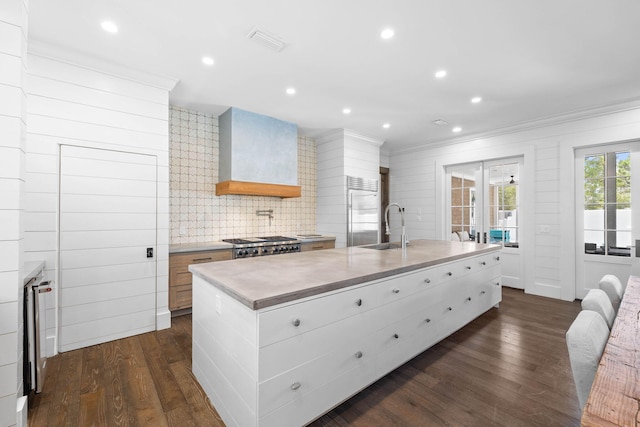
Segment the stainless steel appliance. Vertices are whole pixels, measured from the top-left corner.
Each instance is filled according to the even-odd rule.
[[[347,246],[354,246],[378,243],[379,239],[379,212],[378,189],[378,180],[347,176]]]
[[[32,391],[39,393],[42,391],[46,359],[43,355],[40,319],[44,312],[40,294],[52,291],[49,281],[43,281],[44,271],[40,271],[37,275],[27,282],[24,286],[23,313],[23,319],[24,323],[23,330],[23,394],[27,395]]]
[[[233,255],[234,259],[239,258],[246,258],[260,256],[273,255],[297,252],[301,250],[299,239],[281,236],[267,236],[265,237],[255,237],[239,238],[223,239],[222,241],[234,244]]]

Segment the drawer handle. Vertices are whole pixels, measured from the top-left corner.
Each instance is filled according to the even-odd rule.
[[[393,293],[398,294],[400,291],[400,289],[396,288],[395,287],[392,291]]]
[[[452,311],[452,307],[447,307],[447,311]]]
[[[431,283],[430,279],[428,278],[423,281],[427,284]]]
[[[447,276],[451,276],[454,274],[451,272],[447,272],[447,274],[446,272]]]
[[[467,266],[465,267],[467,270],[471,270],[471,266]]]
[[[482,260],[481,265],[485,266],[487,264],[485,263],[487,262],[483,261]]]
[[[302,322],[298,319],[296,319],[292,321],[293,326],[298,327],[301,323]]]
[[[355,357],[358,359],[362,358],[363,354],[361,351],[359,351],[355,353]]]
[[[496,286],[500,286],[500,283],[498,282],[495,283]]]
[[[498,256],[494,259],[496,259],[496,261],[500,261],[500,256]]]
[[[295,383],[291,384],[291,389],[295,391],[296,390],[298,390],[301,386],[300,382],[293,382]]]
[[[430,323],[432,321],[430,320],[432,319],[429,318],[425,319],[426,324],[427,323]]]
[[[357,301],[356,299],[356,304],[357,306],[361,306],[362,304],[362,299],[358,299]]]
[[[212,257],[208,257],[204,258],[201,258],[193,259],[194,262],[201,261],[211,261],[212,259]]]
[[[465,300],[470,301],[473,299],[471,297],[466,297],[468,298]]]
[[[483,290],[482,292],[481,290],[481,295],[487,294],[485,293],[487,292]]]
[[[400,338],[399,337],[399,336],[397,333],[392,336],[396,339]]]

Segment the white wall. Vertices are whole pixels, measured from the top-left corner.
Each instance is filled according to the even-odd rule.
[[[346,197],[346,176],[351,176],[379,180],[380,148],[382,142],[343,129],[328,132],[316,138],[317,150],[317,229],[318,233],[336,236],[336,248],[346,247],[347,216]]]
[[[168,309],[169,182],[168,173],[168,91],[174,83],[150,77],[147,82],[125,77],[127,69],[120,74],[100,70],[107,68],[86,67],[49,57],[40,50],[34,51],[29,50],[27,75],[28,103],[25,210],[25,261],[46,260],[46,277],[57,281],[57,244],[59,148],[61,144],[117,150],[157,156],[157,213],[157,286],[156,329],[170,327],[170,313]],[[56,282],[53,292],[48,294],[46,319],[47,335],[46,351],[49,356],[57,350],[56,334],[58,287]]]
[[[444,190],[443,169],[446,165],[516,156],[524,156],[524,170],[522,174],[523,234],[525,263],[525,290],[531,293],[569,300],[575,299],[575,215],[574,148],[640,138],[640,107],[620,107],[614,112],[594,111],[591,116],[579,119],[574,117],[556,118],[556,124],[544,124],[524,130],[442,146],[421,148],[392,153],[390,159],[391,199],[406,205],[408,234],[410,238],[444,238]]]
[[[25,114],[26,96],[24,89],[25,82],[28,8],[26,0],[3,0],[0,4],[0,425],[5,426],[17,425],[16,409],[17,397],[22,394],[22,284],[21,275],[23,236],[22,226],[23,208],[25,124]]]

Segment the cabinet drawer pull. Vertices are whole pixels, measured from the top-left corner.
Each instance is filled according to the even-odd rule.
[[[427,323],[430,323],[432,321],[430,320],[432,319],[429,318],[425,319],[426,324]]]
[[[431,283],[430,279],[428,278],[423,280],[425,281],[424,282],[427,284]]]
[[[494,259],[496,259],[496,261],[500,261],[500,256],[498,256]]]
[[[399,336],[397,333],[392,336],[396,339],[400,338],[399,337]]]
[[[302,322],[298,319],[294,319],[292,322],[293,326],[298,327],[301,323]]]
[[[293,382],[295,383],[291,384],[291,389],[295,391],[296,390],[298,390],[301,386],[300,382]]]
[[[482,260],[481,265],[486,266],[486,262],[484,260],[483,262]]]
[[[467,270],[471,270],[471,266],[467,266],[465,267]]]
[[[392,291],[392,292],[397,294],[398,293],[400,292],[400,289],[396,288],[395,287]]]
[[[356,304],[357,306],[361,306],[362,304],[362,299],[358,299],[357,301],[356,299]]]
[[[498,282],[495,283],[496,286],[500,286],[500,283]]]
[[[468,298],[465,300],[470,301],[473,299],[471,297],[466,297]]]
[[[487,292],[483,290],[482,292],[481,290],[481,295],[487,294],[485,293]]]
[[[204,258],[199,258],[193,259],[193,262],[206,261],[211,261],[212,259],[212,257],[208,257]]]
[[[363,354],[361,351],[359,351],[355,353],[355,356],[357,359],[362,358]]]
[[[452,311],[452,307],[447,307],[447,311]]]

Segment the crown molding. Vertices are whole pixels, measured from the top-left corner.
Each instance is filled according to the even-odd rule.
[[[316,142],[318,144],[329,142],[338,139],[343,139],[347,137],[353,138],[367,142],[368,142],[380,148],[385,141],[375,138],[356,132],[352,130],[348,129],[338,128],[340,129],[332,129],[318,132],[314,134],[310,135]]]
[[[426,149],[431,149],[466,143],[482,139],[492,138],[537,129],[554,126],[607,115],[640,109],[640,98],[636,98],[620,102],[587,109],[577,110],[568,113],[552,116],[545,117],[534,120],[522,122],[499,128],[490,131],[474,133],[463,137],[442,139],[426,143],[392,151],[392,154],[401,154],[422,151]]]
[[[170,91],[175,87],[179,79],[159,75],[126,67],[115,63],[109,62],[93,56],[56,45],[36,40],[29,39],[28,44],[27,53],[33,55],[62,62],[90,70],[99,72],[165,90]]]

